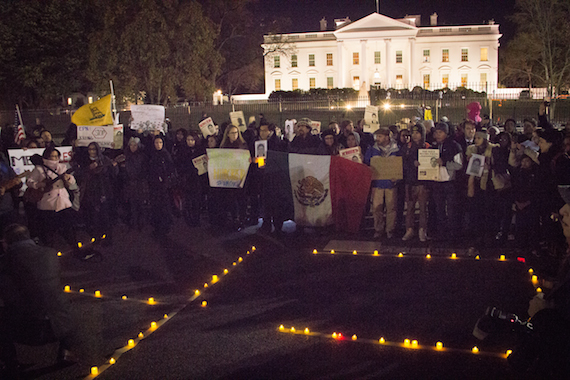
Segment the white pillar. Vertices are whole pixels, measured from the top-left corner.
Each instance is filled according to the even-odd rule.
[[[408,81],[409,79],[408,88],[411,90],[416,84],[417,86],[416,69],[415,43],[416,41],[414,37],[410,38],[409,39],[409,43],[410,49],[408,69],[409,70]]]
[[[338,62],[338,69],[337,82],[336,87],[340,88],[344,88],[345,86],[345,75],[343,65],[343,41],[341,40],[337,40],[337,57],[336,61]]]
[[[365,82],[367,88],[363,89],[366,91],[370,90],[369,89],[369,81],[367,75],[368,75],[367,68],[367,61],[366,50],[367,40],[361,40],[361,51],[360,55],[361,55],[360,61],[361,69],[361,78],[360,83],[361,87]]]
[[[385,87],[388,88],[392,87],[391,82],[391,66],[392,62],[391,49],[391,39],[385,39],[386,50],[385,53],[386,70],[385,79]]]

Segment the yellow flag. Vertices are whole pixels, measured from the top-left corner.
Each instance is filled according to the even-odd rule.
[[[79,108],[72,116],[71,121],[78,126],[93,126],[112,125],[113,121],[111,109],[111,96],[110,94],[90,104],[87,104]]]
[[[431,109],[425,109],[424,112],[424,120],[433,120],[432,112]]]

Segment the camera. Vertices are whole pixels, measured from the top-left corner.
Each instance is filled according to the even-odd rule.
[[[528,334],[532,334],[534,329],[532,323],[527,321],[522,321],[517,315],[499,310],[495,307],[488,307],[483,316],[478,319],[473,331],[473,335],[480,340],[484,340],[491,334],[503,333],[511,331],[517,333]]]

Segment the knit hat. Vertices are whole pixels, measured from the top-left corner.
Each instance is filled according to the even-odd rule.
[[[425,135],[426,137],[425,129],[423,125],[419,123],[417,123],[411,127],[411,133],[418,132],[420,133],[422,137],[422,141],[425,141]]]
[[[298,127],[304,126],[309,128],[309,129],[313,128],[311,126],[312,121],[308,118],[303,118],[299,120],[296,125]]]
[[[448,136],[449,134],[449,128],[448,124],[443,122],[440,122],[436,124],[435,128],[436,132],[438,130],[445,132]]]

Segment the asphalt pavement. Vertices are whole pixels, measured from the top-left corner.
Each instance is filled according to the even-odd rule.
[[[80,363],[64,368],[53,366],[57,349],[55,345],[36,347],[19,346],[19,358],[26,366],[26,377],[37,379],[236,379],[464,379],[521,378],[509,369],[505,353],[515,343],[509,339],[492,339],[488,342],[477,341],[472,334],[473,327],[487,306],[495,306],[525,317],[528,301],[534,293],[527,265],[519,261],[513,252],[497,248],[474,257],[458,246],[410,244],[404,246],[397,240],[381,243],[370,241],[369,237],[339,234],[329,229],[289,233],[279,237],[257,234],[255,225],[237,233],[203,228],[189,228],[179,219],[166,240],[156,241],[148,227],[141,232],[122,225],[116,226],[112,246],[94,245],[102,257],[82,262],[62,251],[63,286],[67,285],[81,339],[77,352],[81,359]],[[99,375],[89,375],[95,366]],[[438,341],[445,348],[435,350]],[[334,246],[338,247],[332,255],[330,249]]]

